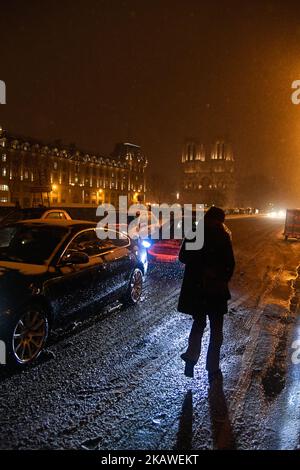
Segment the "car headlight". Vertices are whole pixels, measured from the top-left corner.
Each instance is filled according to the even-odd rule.
[[[145,248],[149,248],[151,245],[151,243],[147,240],[142,240],[142,246]]]

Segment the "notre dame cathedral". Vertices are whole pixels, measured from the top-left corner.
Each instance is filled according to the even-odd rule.
[[[232,149],[230,144],[223,140],[217,140],[213,145],[207,146],[194,139],[190,139],[185,142],[182,154],[182,185],[180,198],[183,203],[187,203],[213,205],[230,208],[234,206],[235,200],[235,167]]]

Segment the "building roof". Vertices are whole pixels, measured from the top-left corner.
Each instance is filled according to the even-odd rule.
[[[104,155],[79,149],[74,145],[65,145],[59,141],[50,143],[46,143],[29,137],[11,134],[0,125],[0,141],[4,142],[4,147],[9,146],[14,149],[26,152],[32,151],[47,156],[47,155],[59,158],[64,158],[70,160],[86,163],[88,162],[102,165],[106,165],[114,167],[127,168],[128,164],[126,157],[122,151],[116,152],[119,144],[116,145],[115,150],[112,155]],[[138,161],[146,164],[148,162],[140,152]],[[121,145],[126,146],[130,146],[136,149],[140,150],[140,146],[133,144],[126,143]]]

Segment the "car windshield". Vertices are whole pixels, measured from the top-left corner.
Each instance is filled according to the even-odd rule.
[[[26,225],[20,224],[16,224],[0,228],[0,261],[12,261],[30,264],[44,264],[47,259],[49,259],[55,249],[62,240],[68,231],[67,227],[49,226]]]

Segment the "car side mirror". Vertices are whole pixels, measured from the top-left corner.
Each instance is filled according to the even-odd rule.
[[[76,265],[87,264],[89,261],[89,257],[86,253],[74,250],[71,250],[66,253],[64,257],[63,256],[62,264],[66,266],[69,265]]]

